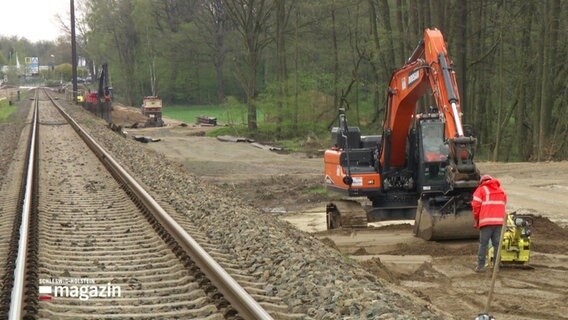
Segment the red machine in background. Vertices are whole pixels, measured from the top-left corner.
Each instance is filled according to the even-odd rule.
[[[344,112],[340,109],[339,126],[332,129],[332,140],[335,145],[324,153],[326,187],[330,190],[337,191],[347,197],[327,204],[327,228],[331,229],[343,226],[362,227],[373,221],[405,219],[415,219],[415,234],[427,240],[473,238],[478,237],[478,231],[473,228],[473,216],[470,204],[473,192],[479,182],[479,172],[473,161],[476,140],[462,125],[460,100],[455,77],[441,32],[436,29],[426,29],[422,40],[404,66],[394,72],[390,80],[382,135],[362,136],[358,127],[348,127]],[[436,107],[419,106],[423,97],[430,91]],[[365,209],[354,197],[366,197],[372,204]]]
[[[107,123],[111,123],[112,97],[112,87],[109,86],[108,66],[105,62],[101,67],[101,70],[99,78],[99,83],[97,92],[89,92],[85,95],[85,99],[83,104],[85,108],[101,118],[105,119]]]

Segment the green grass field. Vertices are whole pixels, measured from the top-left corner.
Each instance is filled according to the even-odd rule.
[[[16,110],[16,106],[10,106],[7,100],[3,100],[1,101],[0,102],[0,122],[6,122],[8,116]]]
[[[198,116],[205,116],[217,118],[218,123],[227,124],[234,124],[236,125],[246,123],[246,106],[242,105],[238,106],[214,105],[196,105],[192,106],[164,106],[163,112],[164,116],[189,123],[195,123]]]

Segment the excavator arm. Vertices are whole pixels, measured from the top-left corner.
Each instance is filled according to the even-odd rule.
[[[393,73],[389,86],[386,113],[383,125],[383,141],[380,160],[382,170],[383,186],[392,186],[394,181],[400,181],[405,170],[400,170],[414,160],[418,163],[411,165],[416,182],[418,201],[415,219],[415,234],[427,240],[469,238],[477,237],[477,232],[473,227],[473,220],[470,204],[473,192],[479,182],[479,172],[473,161],[476,138],[465,135],[461,119],[462,113],[458,88],[455,73],[452,68],[443,37],[438,29],[425,29],[424,36],[404,66]],[[422,133],[431,125],[443,125],[443,140],[447,148],[447,155],[438,158],[444,161],[432,161],[425,155],[426,135]],[[438,112],[425,114],[417,113],[417,103],[430,90]],[[429,178],[433,172],[439,172],[444,170],[443,182],[437,182]],[[415,145],[406,146],[413,141],[409,136],[415,137]],[[414,155],[409,154],[409,150],[417,150]],[[409,134],[414,129],[415,135]]]
[[[417,119],[417,102],[430,90],[439,111],[440,120],[444,125],[444,137],[449,147],[449,153],[448,188],[473,187],[477,186],[479,175],[473,161],[473,151],[476,141],[473,137],[465,136],[461,120],[461,109],[458,89],[455,74],[451,67],[443,37],[440,31],[436,29],[425,29],[424,36],[404,66],[393,73],[389,85],[386,112],[383,127],[383,142],[381,152],[380,164],[385,173],[389,173],[392,168],[400,168],[406,165],[408,161],[407,145],[409,128],[413,126]],[[385,174],[386,180],[393,175]]]
[[[436,29],[425,29],[424,36],[403,67],[394,72],[389,83],[386,111],[383,127],[383,139],[379,162],[383,190],[407,188],[416,191],[418,200],[416,211],[414,233],[427,240],[473,238],[479,235],[474,228],[470,204],[473,192],[479,182],[479,172],[473,161],[476,139],[465,134],[461,120],[462,112],[458,87],[455,73],[452,68],[444,39],[440,31]],[[443,155],[434,155],[426,153],[427,137],[426,130],[443,127],[443,135],[440,139],[446,147],[447,153]],[[436,105],[435,112],[427,113],[420,113],[417,106],[420,100],[430,91]]]

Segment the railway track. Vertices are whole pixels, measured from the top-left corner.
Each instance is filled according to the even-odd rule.
[[[8,173],[0,190],[0,255],[8,257],[7,262],[0,267],[0,275],[3,284],[0,293],[0,317],[54,319],[118,318],[139,319],[182,319],[195,318],[218,319],[249,319],[298,318],[302,316],[290,314],[280,300],[263,294],[264,285],[234,262],[235,258],[219,249],[198,231],[198,227],[185,223],[177,224],[156,201],[93,140],[43,91],[37,90],[33,109]]]

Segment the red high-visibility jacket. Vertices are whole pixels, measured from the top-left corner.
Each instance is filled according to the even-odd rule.
[[[474,192],[473,196],[472,205],[475,224],[474,226],[478,228],[493,225],[503,225],[503,222],[506,211],[507,196],[500,186],[500,182],[496,179],[492,179],[483,181]]]

